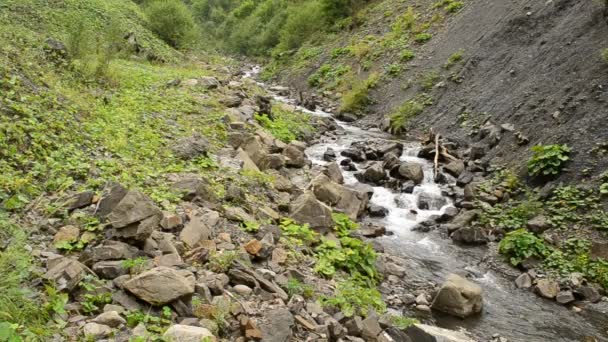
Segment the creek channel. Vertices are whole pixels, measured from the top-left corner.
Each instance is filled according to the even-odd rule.
[[[490,247],[465,247],[456,245],[437,232],[416,232],[413,228],[433,215],[441,214],[452,201],[443,195],[442,188],[433,181],[433,165],[428,160],[416,157],[421,147],[419,143],[399,141],[405,145],[400,160],[421,164],[425,175],[422,183],[414,188],[411,194],[397,193],[390,189],[378,186],[373,187],[374,192],[370,202],[388,209],[388,215],[380,219],[364,219],[383,226],[392,234],[376,239],[388,254],[407,260],[407,282],[422,284],[430,282],[442,283],[449,273],[468,274],[470,279],[483,288],[484,311],[478,316],[461,319],[434,312],[432,318],[437,326],[455,330],[465,329],[479,341],[492,341],[495,334],[514,342],[550,341],[554,342],[589,341],[608,341],[608,313],[598,308],[583,309],[581,313],[576,313],[569,308],[539,297],[530,291],[516,288],[513,280],[489,268],[484,261],[488,255],[494,255]],[[324,165],[323,154],[329,147],[336,152],[338,165],[343,158],[340,154],[354,142],[396,141],[394,137],[378,130],[367,130],[336,120],[342,130],[331,136],[323,136],[305,151],[314,164]],[[279,95],[266,85],[258,82],[278,101],[294,106],[295,110],[322,117],[334,116],[321,110],[311,111],[296,105],[295,100]],[[440,199],[432,210],[418,209],[418,198],[421,194]],[[359,182],[352,171],[342,170],[345,185],[355,185]],[[244,73],[244,77],[254,78],[260,69],[256,67]],[[363,163],[354,165],[360,170],[367,166]]]

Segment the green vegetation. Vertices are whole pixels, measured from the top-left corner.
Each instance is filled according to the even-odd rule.
[[[241,223],[241,228],[245,231],[251,233],[255,233],[259,231],[260,225],[260,224],[256,222],[252,222],[246,221]]]
[[[303,138],[314,131],[314,129],[310,123],[311,121],[311,117],[308,113],[289,111],[278,106],[274,106],[272,110],[273,116],[272,120],[268,118],[268,116],[261,114],[255,114],[255,118],[258,123],[272,134],[276,138],[286,143]]]
[[[464,50],[459,50],[450,56],[444,66],[445,69],[449,69],[456,64],[462,61],[464,52]]]
[[[234,251],[222,251],[220,252],[213,253],[209,259],[208,268],[213,271],[219,273],[224,273],[228,271],[232,266],[233,262],[239,258],[238,252]]]
[[[353,278],[340,282],[337,287],[336,292],[333,297],[322,297],[320,300],[323,305],[338,308],[345,316],[350,317],[354,315],[359,315],[366,316],[372,310],[378,313],[382,313],[386,311],[386,306],[382,299],[381,295],[378,290],[361,280]]]
[[[519,201],[512,201],[507,203],[499,204],[485,209],[478,220],[483,226],[501,229],[508,231],[515,230],[526,226],[526,222],[542,212],[542,203],[532,195],[531,196]]]
[[[435,70],[431,70],[429,71],[424,73],[421,77],[420,81],[420,85],[422,89],[427,91],[432,89],[435,85],[439,81],[440,77],[439,73]]]
[[[375,267],[376,254],[371,245],[358,239],[352,238],[346,236],[341,238],[337,241],[321,238],[322,242],[315,250],[317,261],[315,265],[315,271],[323,275],[330,277],[336,274],[337,271],[341,269],[346,271],[353,276],[362,276],[372,280],[377,280],[379,275]]]
[[[507,256],[511,264],[515,266],[519,265],[523,261],[531,257],[535,257],[541,260],[548,256],[550,252],[548,248],[545,246],[544,241],[524,229],[519,229],[506,234],[504,239],[500,243],[499,248],[499,252]]]
[[[280,226],[284,236],[288,238],[291,242],[297,245],[309,245],[313,243],[317,238],[318,234],[311,229],[308,225],[300,225],[291,219],[287,218],[283,218],[281,221]]]
[[[441,0],[434,4],[435,9],[436,8],[441,8],[445,9],[446,12],[451,13],[458,12],[464,5],[465,4],[461,1],[449,0]]]
[[[360,80],[354,82],[350,90],[343,95],[340,110],[341,112],[360,113],[364,110],[366,106],[370,104],[371,100],[369,96],[369,91],[377,86],[377,83],[379,79],[379,75],[376,73],[371,73],[367,79],[362,81]]]
[[[335,223],[336,223],[335,230],[340,238],[341,237],[349,236],[351,232],[359,228],[358,224],[350,219],[346,214],[333,212],[332,217]]]
[[[180,0],[156,0],[154,1],[149,1],[145,8],[145,12],[150,24],[150,28],[162,39],[170,45],[177,48],[185,48],[191,46],[196,43],[196,39],[198,35],[196,23],[189,7]]]
[[[428,33],[419,33],[414,36],[414,41],[421,44],[424,43],[428,42],[432,37],[432,34]]]
[[[608,48],[601,50],[601,56],[604,61],[608,64]]]
[[[531,148],[533,154],[528,163],[528,173],[532,176],[553,176],[559,174],[565,164],[569,159],[568,155],[572,150],[566,145],[538,145]]]
[[[399,315],[391,315],[390,318],[391,318],[391,322],[396,328],[404,330],[413,325],[418,323],[420,322],[416,319],[407,317]]]
[[[408,121],[412,118],[418,115],[423,111],[424,107],[423,105],[415,100],[409,100],[399,107],[390,117],[390,128],[392,132],[396,134],[405,131]]]
[[[129,259],[123,260],[121,264],[122,268],[123,268],[129,271],[131,275],[138,274],[144,271],[148,265],[148,259],[144,257],[139,257],[134,259]]]
[[[161,335],[168,329],[172,322],[172,310],[168,307],[163,307],[162,310],[161,316],[157,316],[149,315],[137,310],[133,311],[129,311],[125,313],[125,317],[129,328],[133,328],[142,322],[145,326],[147,331],[157,335]]]
[[[415,54],[412,50],[408,49],[405,49],[401,51],[400,55],[400,59],[403,61],[407,61],[411,60],[415,58]]]
[[[344,80],[342,76],[351,72],[350,66],[339,64],[336,65],[324,64],[313,74],[308,78],[308,84],[312,87],[321,87],[327,89],[336,89],[341,85]]]
[[[314,297],[314,287],[308,284],[304,283],[300,281],[296,278],[290,277],[288,280],[286,287],[286,290],[290,297],[296,295],[300,295],[307,299]]]

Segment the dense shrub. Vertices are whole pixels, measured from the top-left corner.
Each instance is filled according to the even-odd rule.
[[[424,108],[422,104],[414,100],[411,100],[406,102],[397,109],[390,117],[390,128],[393,133],[400,133],[405,130],[407,124],[410,119],[416,116],[422,112]]]
[[[170,45],[177,48],[185,48],[196,39],[197,29],[194,19],[189,8],[180,0],[155,0],[147,4],[145,8],[145,12],[148,18],[152,30],[162,39]]]

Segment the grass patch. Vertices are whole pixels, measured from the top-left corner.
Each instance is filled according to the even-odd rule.
[[[371,102],[369,95],[369,90],[375,87],[380,77],[377,73],[373,73],[365,80],[355,82],[350,90],[343,95],[340,111],[344,112],[361,113]]]
[[[428,42],[432,37],[432,34],[428,33],[419,33],[414,36],[414,41],[421,44]]]
[[[255,118],[258,123],[272,134],[276,138],[286,143],[303,138],[315,130],[310,123],[311,119],[311,115],[301,112],[297,112],[285,110],[278,106],[274,106],[272,110],[273,116],[273,120],[269,119],[268,116],[261,114],[255,114]]]
[[[420,86],[422,89],[427,91],[432,89],[435,85],[439,81],[440,77],[439,73],[435,70],[431,70],[423,74],[419,82]]]
[[[424,105],[415,100],[409,100],[400,106],[390,117],[390,126],[391,132],[397,134],[406,130],[407,124],[409,120],[423,112]]]

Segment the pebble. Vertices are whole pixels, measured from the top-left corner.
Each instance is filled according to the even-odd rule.
[[[234,287],[234,291],[238,294],[242,296],[249,296],[252,292],[253,290],[249,287],[245,285],[240,284],[235,286]]]

